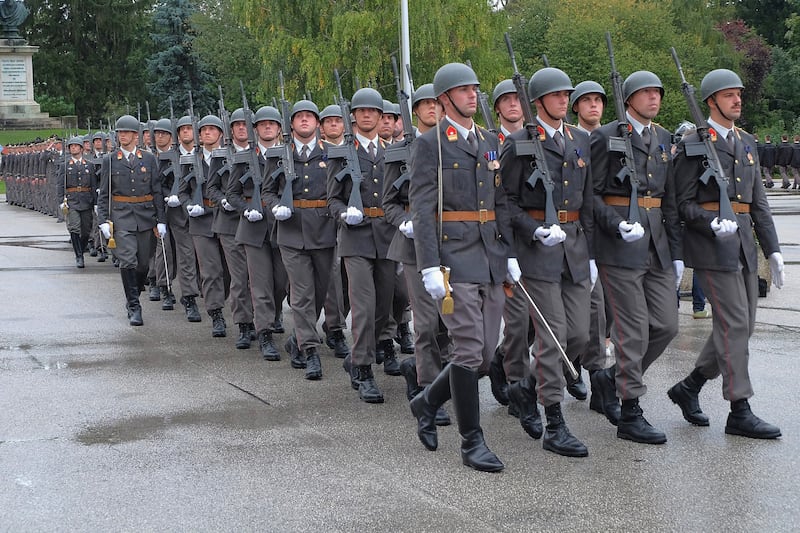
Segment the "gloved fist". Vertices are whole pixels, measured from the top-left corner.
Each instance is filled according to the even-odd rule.
[[[400,224],[398,229],[406,238],[413,239],[414,237],[413,224],[413,220],[407,220]]]
[[[341,218],[349,225],[355,225],[361,223],[363,220],[363,213],[358,209],[351,206],[347,208],[346,212],[342,213]]]
[[[446,291],[444,281],[444,276],[439,267],[430,267],[422,270],[423,282],[425,288],[429,295],[435,300],[440,300],[446,295]]]
[[[60,204],[60,207],[61,211],[66,213],[68,209],[68,204],[66,200]]]
[[[508,258],[507,263],[507,273],[506,280],[512,284],[516,284],[520,280],[521,276],[521,270],[519,266],[518,260],[515,258]]]
[[[773,285],[778,289],[782,288],[785,280],[784,263],[781,252],[773,252],[769,257],[769,262]]]
[[[676,277],[676,290],[679,290],[681,282],[685,268],[684,261],[680,260],[673,260],[673,266]]]
[[[621,236],[624,241],[629,243],[638,240],[644,236],[644,229],[639,222],[631,224],[626,221],[619,222],[618,228]]]
[[[718,238],[723,238],[735,234],[738,229],[738,222],[726,219],[719,220],[717,216],[710,222],[710,227]]]
[[[165,236],[167,232],[167,225],[163,223],[158,223],[156,227],[159,238],[163,239]]]
[[[279,205],[272,208],[272,212],[276,219],[276,220],[281,221],[289,219],[292,215],[292,212],[290,208],[286,206]]]
[[[202,216],[205,212],[203,206],[197,205],[188,205],[187,207],[187,211],[190,217],[197,217]]]
[[[596,265],[596,261],[593,259],[589,259],[590,277],[590,290],[594,290],[598,275],[598,270]]]
[[[230,212],[235,211],[235,207],[230,204],[226,198],[223,198],[220,203],[225,211]]]
[[[109,239],[111,237],[111,233],[110,226],[108,223],[103,223],[99,225],[99,228],[105,239]]]
[[[169,207],[176,207],[180,206],[180,201],[177,195],[172,195],[164,199]]]
[[[553,246],[562,242],[566,239],[566,234],[557,223],[548,227],[541,226],[534,231],[534,240],[540,240],[544,246]]]
[[[253,222],[257,222],[263,220],[263,214],[257,210],[253,209],[254,210],[245,210],[244,214],[248,221]]]

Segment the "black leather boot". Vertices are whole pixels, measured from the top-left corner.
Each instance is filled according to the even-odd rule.
[[[503,470],[504,465],[499,459],[486,445],[480,424],[480,410],[478,388],[478,373],[474,370],[450,363],[450,388],[459,428],[459,432],[462,438],[461,449],[462,463],[479,471],[496,472]]]
[[[725,432],[727,434],[759,439],[774,439],[781,436],[781,430],[776,426],[768,423],[753,414],[750,407],[747,399],[743,399],[731,402],[731,411],[728,417]]]
[[[160,301],[161,297],[161,293],[159,288],[156,282],[156,278],[152,277],[148,278],[149,289],[148,296],[150,301]]]
[[[573,378],[565,366],[564,373],[566,380],[566,389],[569,394],[579,401],[584,401],[588,397],[588,393],[586,385],[582,378],[582,370],[579,362],[574,360],[573,365],[578,373],[577,379]]]
[[[212,337],[226,337],[226,323],[224,318],[222,309],[215,309],[208,312],[208,313],[212,320]]]
[[[371,365],[362,365],[355,368],[359,394],[360,399],[366,403],[384,403],[384,398],[383,394],[376,384]]]
[[[489,375],[492,393],[495,398],[500,404],[505,406],[509,404],[508,386],[507,379],[503,365],[504,353],[502,346],[498,346],[495,351],[494,356],[490,364]]]
[[[123,285],[126,295],[126,307],[130,325],[135,326],[143,326],[141,306],[139,300],[139,288],[138,284],[137,273],[135,269],[126,268],[128,269],[120,269]]]
[[[514,404],[515,409],[519,414],[520,423],[525,432],[534,439],[538,439],[542,437],[543,431],[542,422],[538,409],[535,388],[535,381],[529,376],[509,386],[508,391],[510,405]]]
[[[286,351],[290,358],[290,363],[293,369],[303,369],[307,367],[306,357],[305,353],[301,352],[297,343],[296,337],[293,333],[287,340],[284,345]]]
[[[563,418],[560,403],[556,403],[545,407],[545,413],[547,421],[546,429],[543,440],[543,449],[568,457],[584,457],[588,456],[588,450],[584,444],[571,434]]]
[[[694,369],[688,377],[676,384],[668,390],[668,397],[681,408],[683,416],[687,421],[695,425],[702,426],[709,426],[709,417],[702,412],[699,403],[699,392],[707,380],[699,371],[698,369]]]
[[[387,375],[396,376],[400,376],[401,374],[400,366],[395,353],[393,340],[388,339],[380,342],[384,354],[383,359],[384,371]]]
[[[258,340],[261,353],[264,359],[268,361],[280,361],[280,355],[273,341],[272,333],[265,329],[258,332]]]
[[[416,357],[410,357],[403,360],[400,364],[400,370],[406,382],[406,395],[408,400],[410,401],[423,390],[423,387],[419,386],[416,368]]]
[[[160,289],[162,304],[162,310],[174,310],[174,306],[176,301],[174,294],[165,286],[163,286],[158,289]]]
[[[238,323],[239,331],[239,337],[238,337],[235,345],[237,349],[248,349],[251,347],[250,328],[248,323]]]
[[[88,242],[88,248],[90,257],[96,257],[98,254],[97,250],[92,239],[90,239],[86,242]]]
[[[104,262],[107,260],[108,256],[106,250],[104,249],[106,248],[101,246],[99,249],[99,254],[97,260],[97,262]]]
[[[273,323],[271,327],[273,333],[281,334],[285,333],[285,330],[282,319],[282,312],[278,312]]]
[[[642,409],[640,408],[638,398],[622,400],[621,415],[617,428],[617,437],[623,439],[646,444],[661,444],[666,443],[667,439],[665,434],[655,428],[644,418]]]
[[[438,448],[438,439],[436,425],[436,414],[443,404],[451,398],[450,384],[450,365],[447,365],[439,374],[432,383],[410,401],[410,408],[418,422],[418,436],[420,440],[427,449],[433,451]]]
[[[345,338],[343,331],[337,330],[328,334],[326,342],[331,349],[333,349],[335,357],[342,359],[350,354],[350,349]]]
[[[189,322],[201,322],[201,316],[198,308],[196,303],[195,296],[183,296],[180,301],[182,305],[184,305],[186,317]]]
[[[85,263],[83,253],[83,249],[81,244],[80,235],[76,233],[70,233],[71,244],[72,244],[76,259],[76,268],[85,268]]]
[[[342,367],[347,374],[350,379],[351,388],[354,390],[359,390],[358,374],[357,369],[352,366],[351,359],[351,355],[349,354],[343,359]]]
[[[613,426],[617,426],[620,418],[620,407],[619,402],[616,396],[615,379],[615,372],[616,368],[615,365],[603,370],[593,371],[590,375],[590,379],[592,390],[592,395],[599,395],[598,400],[602,412]],[[596,407],[597,405],[593,398],[592,402]]]
[[[306,368],[305,375],[305,379],[310,380],[318,380],[322,378],[322,370],[320,358],[316,348],[314,347],[310,347],[305,350]]]
[[[398,326],[397,335],[395,339],[400,347],[401,354],[413,354],[415,347],[413,333],[410,328],[409,323],[399,323]]]

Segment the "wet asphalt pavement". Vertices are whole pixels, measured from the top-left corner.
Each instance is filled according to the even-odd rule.
[[[145,327],[128,326],[119,274],[111,265],[86,256],[87,269],[76,270],[65,227],[46,216],[0,202],[0,436],[0,531],[196,531],[200,530],[319,531],[797,531],[800,527],[798,486],[800,439],[798,344],[800,340],[800,194],[779,191],[770,195],[786,264],[787,284],[761,300],[756,331],[751,342],[751,373],[756,393],[750,404],[757,415],[780,426],[784,435],[776,441],[757,441],[723,434],[728,405],[722,400],[720,379],[705,385],[700,402],[712,422],[708,428],[690,426],[665,391],[688,373],[711,328],[711,320],[692,320],[690,301],[681,301],[679,335],[645,376],[649,391],[641,403],[649,421],[668,435],[665,446],[649,446],[620,440],[605,418],[588,410],[588,401],[565,400],[563,408],[570,430],[589,447],[589,458],[571,460],[542,450],[541,442],[530,439],[490,394],[488,379],[481,381],[482,424],[489,446],[507,465],[501,474],[477,473],[460,464],[457,426],[439,428],[439,451],[427,452],[416,438],[416,424],[405,399],[403,379],[375,372],[387,399],[383,406],[362,403],[330,350],[323,348],[323,380],[311,383],[290,366],[282,346],[287,336],[278,335],[284,360],[266,363],[255,349],[235,350],[236,328],[227,309],[228,338],[212,339],[207,314],[199,325],[186,322],[181,306],[166,312],[142,295]],[[287,308],[285,323],[291,329],[291,313]]]

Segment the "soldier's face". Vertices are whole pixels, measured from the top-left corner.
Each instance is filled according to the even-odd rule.
[[[718,121],[714,115],[723,115],[730,120],[734,121],[739,119],[741,115],[741,90],[737,88],[723,89],[714,94],[714,98],[709,98],[708,102],[713,118]]]
[[[379,136],[384,139],[389,139],[394,136],[394,131],[395,125],[397,121],[393,114],[382,114],[379,125],[378,132]]]
[[[269,120],[262,120],[256,124],[256,130],[260,140],[263,142],[270,143],[274,141],[278,136],[281,130],[279,123]]]
[[[94,138],[93,143],[94,150],[99,151],[103,150],[103,140],[101,139],[95,139]]]
[[[151,143],[149,130],[144,130],[142,136],[143,134],[143,144],[146,145],[150,145]]]
[[[546,94],[537,101],[537,112],[538,110],[538,106],[541,105],[549,116],[555,119],[562,119],[566,117],[570,93],[567,91],[558,91]]]
[[[208,149],[210,149],[219,145],[219,141],[222,134],[221,130],[215,126],[205,126],[200,129],[201,144]]]
[[[344,127],[344,123],[341,117],[337,117],[328,117],[323,120],[321,126],[321,130],[327,139],[338,139],[343,135]]]
[[[292,129],[297,137],[301,139],[309,139],[315,135],[317,127],[319,125],[317,117],[312,112],[306,111],[298,111],[292,118]]]
[[[358,108],[353,111],[353,113],[358,130],[366,136],[373,134],[376,130],[382,114],[380,110],[372,108]]]
[[[131,148],[135,147],[136,141],[138,137],[138,133],[131,131],[118,131],[117,133],[119,140],[120,145],[126,149],[126,150],[131,151]]]
[[[437,118],[441,113],[442,109],[437,100],[433,99],[425,99],[418,101],[414,109],[414,110],[419,122],[430,128],[436,124]]]
[[[84,149],[88,151],[89,150],[91,149],[91,141],[84,141],[83,146]]]
[[[77,144],[73,144],[69,145],[69,151],[72,156],[78,157],[82,154],[83,150],[82,151],[82,146]]]
[[[163,151],[168,149],[168,148],[171,143],[171,139],[172,135],[168,132],[159,130],[155,132],[155,140],[157,148]]]
[[[596,93],[591,93],[581,96],[575,104],[574,108],[581,122],[594,126],[600,122],[604,108],[603,100],[600,94]]]
[[[245,121],[236,121],[231,125],[232,135],[235,142],[242,145],[247,141],[247,127]]]
[[[188,125],[184,125],[179,128],[178,132],[179,140],[182,144],[186,145],[190,145],[194,143],[193,131],[192,126]]]
[[[629,97],[628,102],[628,109],[632,116],[637,119],[646,123],[656,117],[660,109],[661,101],[661,93],[659,88],[653,87],[648,87],[639,90]]]
[[[442,97],[443,104],[447,113],[454,116],[461,115],[468,117],[472,117],[477,110],[477,85],[468,85],[453,88],[446,92]]]
[[[517,93],[506,93],[508,94],[501,95],[495,103],[495,107],[498,114],[500,116],[508,122],[517,122],[522,119],[523,116]]]

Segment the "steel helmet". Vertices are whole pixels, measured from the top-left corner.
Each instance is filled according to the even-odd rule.
[[[650,87],[659,88],[662,98],[664,94],[663,84],[657,75],[649,71],[636,71],[628,76],[624,81],[622,87],[623,97],[623,101],[627,102],[632,95],[639,90]]]
[[[744,86],[739,76],[731,70],[725,69],[715,69],[705,75],[701,83],[701,100],[705,101],[715,93],[724,89],[735,88],[744,89]]]
[[[139,132],[140,124],[139,120],[134,117],[130,115],[123,115],[116,120],[115,127],[116,132],[125,131]]]
[[[480,85],[477,77],[472,68],[462,63],[448,63],[438,69],[435,74],[433,82],[434,92],[437,97],[451,89],[462,86],[473,85]]]
[[[515,85],[511,79],[505,79],[498,83],[495,87],[492,94],[492,102],[493,106],[496,106],[498,99],[502,96],[506,94],[516,94],[517,92]]]
[[[185,115],[179,119],[176,125],[176,129],[179,129],[184,126],[192,126],[192,121],[190,116],[186,115]]]
[[[202,118],[198,124],[198,129],[208,126],[212,126],[217,128],[221,131],[224,131],[223,124],[220,118],[215,115],[209,114]]]
[[[351,109],[354,110],[360,108],[371,108],[376,109],[382,113],[383,113],[383,99],[379,92],[373,88],[365,87],[367,88],[362,88],[356,91],[353,96],[351,102]]]
[[[279,111],[275,107],[271,106],[261,106],[256,112],[253,119],[253,123],[254,125],[262,121],[266,121],[267,120],[276,122],[281,125],[282,119]]]
[[[301,111],[307,111],[313,113],[319,120],[319,110],[317,105],[313,101],[307,100],[299,100],[293,105],[291,112],[291,118],[293,118],[295,114]]]
[[[595,93],[600,94],[605,107],[607,104],[607,96],[602,86],[598,83],[591,80],[587,80],[576,85],[573,92],[570,97],[570,109],[574,111],[574,106],[582,96]]]
[[[319,116],[320,120],[321,121],[329,117],[337,117],[342,118],[341,106],[334,104],[330,104],[323,109]]]
[[[83,147],[84,138],[81,136],[74,136],[67,141],[67,146],[74,145],[79,145],[82,149]]]
[[[243,108],[238,108],[232,112],[230,116],[230,123],[233,124],[234,122],[245,121],[246,119],[245,113]]]
[[[156,122],[154,127],[154,131],[161,131],[166,132],[172,134],[172,123],[170,119],[166,118],[162,118]]]
[[[421,100],[430,99],[434,99],[437,97],[434,93],[434,87],[432,83],[422,84],[413,94],[412,99],[412,108],[418,104]]]
[[[566,73],[559,69],[551,67],[545,67],[534,73],[529,82],[528,87],[528,94],[530,102],[532,102],[547,94],[560,91],[573,91],[574,88],[570,79]]]

